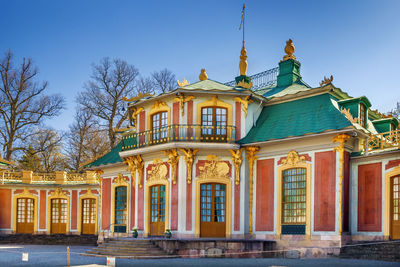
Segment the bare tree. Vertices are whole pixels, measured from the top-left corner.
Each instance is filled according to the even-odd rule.
[[[154,93],[155,89],[154,88],[154,83],[152,79],[147,77],[146,78],[142,77],[140,77],[136,83],[136,90],[138,94],[139,92],[144,94],[149,93],[151,94]]]
[[[153,72],[151,75],[153,82],[155,91],[159,93],[164,93],[170,91],[171,91],[175,88],[176,82],[176,76],[169,70],[165,68],[164,70],[158,71]]]
[[[83,168],[82,164],[87,161],[102,154],[108,150],[109,146],[104,141],[107,137],[105,130],[100,130],[97,121],[93,119],[93,115],[83,110],[79,107],[77,107],[74,123],[69,127],[68,142],[66,150],[69,160],[69,167],[74,170],[79,171]]]
[[[62,154],[63,144],[62,140],[64,135],[61,135],[56,131],[50,128],[41,128],[34,130],[32,135],[27,138],[27,142],[30,145],[25,149],[25,154],[20,161],[20,167],[24,168],[24,164],[28,162],[36,161],[40,162],[31,170],[38,172],[52,172],[58,170],[62,170],[65,168],[66,160],[65,156]]]
[[[400,102],[397,102],[396,105],[397,106],[388,113],[393,116],[394,117],[395,117],[400,120]]]
[[[78,103],[83,107],[86,112],[90,112],[99,123],[102,129],[106,129],[107,130],[109,142],[108,143],[110,148],[114,148],[117,138],[113,128],[120,128],[127,117],[127,113],[122,110],[122,108],[125,104],[121,97],[133,95],[135,91],[135,80],[138,75],[138,71],[135,67],[120,59],[110,60],[108,57],[101,60],[100,64],[93,64],[93,73],[90,80],[85,85],[85,89],[78,97]]]
[[[48,86],[48,82],[37,82],[38,69],[34,67],[31,59],[23,59],[19,66],[13,66],[13,54],[9,50],[0,61],[0,115],[2,119],[0,121],[0,140],[6,160],[11,160],[14,151],[21,150],[24,148],[22,142],[32,134],[31,127],[40,124],[44,119],[53,117],[58,115],[64,106],[64,98],[59,95],[44,95],[43,93]]]

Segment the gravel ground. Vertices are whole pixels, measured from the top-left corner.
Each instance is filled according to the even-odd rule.
[[[287,259],[271,258],[237,259],[225,258],[227,259],[215,258],[185,259],[176,259],[160,259],[156,260],[152,259],[143,260],[117,259],[115,264],[119,267],[124,266],[206,266],[210,267],[213,266],[221,267],[226,266],[297,266],[330,266],[347,266],[351,267],[360,266],[400,266],[400,263],[392,262],[365,260],[329,258],[327,259]],[[67,247],[62,245],[13,245],[0,245],[0,267],[17,266],[67,266]],[[71,258],[71,266],[95,264],[102,265],[106,265],[106,259],[99,257],[90,257],[78,255],[94,247],[88,246],[70,246]],[[22,260],[22,252],[29,253],[29,262],[23,262]]]

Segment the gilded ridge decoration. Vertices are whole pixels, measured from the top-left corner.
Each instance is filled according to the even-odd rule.
[[[126,179],[120,172],[117,177],[114,181],[115,184],[123,184],[127,183]]]
[[[295,47],[292,40],[290,38],[286,43],[285,49],[284,50],[286,54],[283,58],[283,62],[284,61],[291,59],[296,60],[296,58],[293,54],[295,50]]]
[[[354,123],[358,123],[358,119],[353,117],[351,113],[350,114],[350,109],[351,108],[347,109],[343,107],[342,106],[340,110],[341,112],[341,113],[345,115],[345,116],[350,122]]]
[[[229,167],[228,163],[223,161],[215,155],[207,155],[206,159],[206,163],[202,166],[199,167],[200,172],[198,178],[199,179],[215,178],[216,179],[229,179]]]
[[[161,159],[154,159],[153,162],[153,164],[147,174],[148,176],[147,180],[150,181],[168,180],[167,173],[168,175],[168,169],[167,167]]]
[[[181,111],[181,114],[183,117],[184,113],[184,103],[188,102],[196,98],[193,96],[189,96],[185,97],[183,93],[179,93],[177,97],[174,98],[174,99],[175,102],[179,102]]]
[[[332,83],[333,79],[333,75],[331,75],[330,78],[326,78],[324,75],[324,78],[320,83],[321,88],[323,85],[327,85]]]
[[[142,188],[143,174],[144,167],[144,163],[140,155],[134,155],[136,156],[131,156],[127,157],[124,159],[124,163],[128,165],[128,166],[127,170],[131,172],[132,182],[133,185],[135,185],[135,175],[137,171],[138,175],[138,182],[139,188]]]
[[[183,154],[184,152],[186,165],[187,173],[187,183],[190,184],[191,184],[192,178],[192,170],[195,156],[199,149],[180,149],[180,150]]]
[[[187,81],[186,78],[182,78],[184,79],[180,82],[181,81],[177,80],[177,84],[179,87],[183,87],[191,84],[190,83],[190,82]]]
[[[207,80],[208,78],[208,76],[205,69],[203,69],[205,68],[201,69],[201,72],[199,76],[199,80],[202,81]]]
[[[253,102],[250,98],[250,95],[248,95],[243,98],[235,97],[234,100],[240,103],[241,103],[243,112],[244,112],[245,116],[245,118],[247,117],[247,113],[248,105]]]
[[[133,107],[130,108],[131,113],[131,117],[133,124],[133,128],[134,126],[137,130],[137,115],[145,109],[142,107],[139,108]]]
[[[255,155],[259,152],[259,147],[253,146],[248,146],[250,147],[246,147],[247,157],[249,164],[249,214],[249,233],[251,236],[253,232],[252,228],[253,222],[253,182],[254,162],[259,158]]]
[[[179,160],[179,156],[177,150],[178,149],[173,149],[165,151],[165,153],[168,157],[168,161],[166,161],[170,164],[171,168],[172,182],[174,184],[176,184],[177,170],[177,168]]]
[[[304,163],[305,161],[305,156],[299,156],[298,152],[292,150],[290,151],[289,152],[287,158],[282,160],[282,164],[285,165],[295,165],[299,163]]]
[[[153,96],[156,94],[154,92],[153,94],[147,93],[143,93],[139,92],[137,96],[131,98],[123,97],[122,99],[127,102],[137,101],[142,99],[146,97]]]
[[[240,170],[243,158],[242,155],[244,148],[241,148],[237,150],[229,150],[232,156],[232,160],[234,164],[235,168],[235,184],[238,185],[240,184]]]
[[[247,75],[247,70],[248,66],[247,59],[247,51],[245,47],[245,42],[243,39],[243,45],[241,51],[239,67],[240,71],[240,75],[245,76]]]
[[[344,160],[345,144],[350,137],[349,135],[345,134],[339,134],[332,139],[334,143],[338,142],[340,144],[334,148],[334,151],[339,152],[339,160],[340,164],[339,173],[339,202],[340,210],[338,218],[339,222],[338,224],[339,226],[339,235],[343,234],[342,233],[342,221],[343,201],[343,194],[342,196],[343,188],[343,178]]]

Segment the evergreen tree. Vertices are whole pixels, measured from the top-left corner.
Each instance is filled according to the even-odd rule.
[[[31,146],[33,145],[29,145],[28,149],[24,152],[24,154],[20,160],[19,161],[19,167],[23,170],[29,170],[37,172],[41,172],[42,170],[41,160],[38,155],[37,151]]]

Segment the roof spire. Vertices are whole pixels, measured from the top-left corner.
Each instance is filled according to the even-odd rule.
[[[199,76],[200,81],[203,81],[208,79],[208,77],[205,69],[203,69],[205,68],[201,69],[201,72]]]
[[[240,58],[239,68],[240,72],[240,76],[239,76],[235,78],[237,88],[238,87],[240,87],[248,89],[252,87],[252,83],[250,78],[247,75],[247,69],[248,65],[247,60],[247,51],[245,47],[245,37],[244,33],[245,15],[245,4],[243,4],[243,8],[241,14],[242,14],[241,21],[239,29],[240,30],[242,29],[243,36],[241,53]]]
[[[288,59],[292,59],[296,60],[296,58],[293,54],[295,50],[295,47],[292,40],[290,38],[286,43],[285,49],[284,50],[286,54],[283,58],[283,61],[290,60]]]

